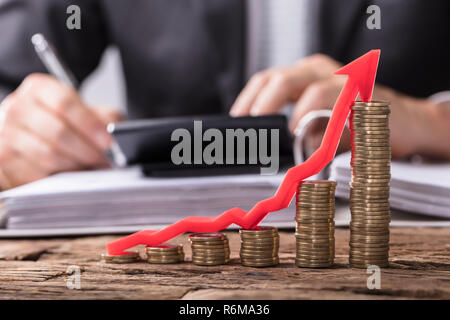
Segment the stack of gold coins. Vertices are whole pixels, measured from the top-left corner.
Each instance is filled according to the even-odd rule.
[[[147,247],[147,261],[152,264],[170,264],[179,263],[184,261],[184,256],[183,245],[163,244],[162,245]]]
[[[227,264],[229,261],[230,251],[227,236],[221,233],[201,233],[197,234],[189,235],[189,239],[192,244],[192,262],[197,265],[208,266]]]
[[[114,255],[102,254],[102,257],[106,263],[117,264],[125,264],[138,262],[141,260],[138,252],[133,252],[122,255]]]
[[[374,102],[368,103],[356,102],[352,108],[351,122],[352,140],[352,174],[350,200],[351,217],[350,230],[350,253],[349,262],[352,267],[365,268],[370,265],[376,265],[380,267],[388,266],[389,248],[389,225],[390,221],[389,198],[390,170],[391,151],[389,137],[389,117],[390,111],[388,102]]]
[[[252,267],[265,267],[277,265],[279,262],[278,252],[279,246],[279,237],[277,229],[273,227],[259,227],[253,230],[247,230],[241,229],[240,232],[241,242],[240,257],[242,265]]]
[[[304,181],[299,184],[296,201],[296,256],[295,263],[298,267],[321,268],[332,266],[334,262],[335,247],[334,228],[335,194],[336,182],[332,181]]]

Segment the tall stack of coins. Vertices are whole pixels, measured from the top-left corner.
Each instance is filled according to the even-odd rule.
[[[350,230],[350,253],[349,262],[352,267],[365,268],[370,265],[376,265],[380,267],[388,266],[389,248],[389,225],[390,221],[389,198],[390,170],[391,151],[389,137],[389,117],[390,111],[388,102],[374,102],[368,103],[356,102],[352,108],[351,122],[352,140],[352,174],[350,200],[351,217]]]
[[[141,260],[138,252],[134,252],[123,255],[114,255],[102,254],[102,257],[106,263],[115,264],[125,264],[138,262]]]
[[[219,233],[201,233],[197,234],[189,235],[189,239],[192,244],[192,262],[197,265],[208,266],[227,264],[229,261],[230,252],[228,239],[225,234]]]
[[[163,244],[157,246],[147,247],[147,261],[152,264],[172,264],[179,263],[184,261],[184,256],[183,245]]]
[[[247,230],[241,229],[240,231],[241,242],[240,257],[242,265],[252,267],[265,267],[277,265],[279,262],[278,252],[279,246],[279,239],[278,230],[273,227],[259,227],[254,230]]]
[[[296,215],[296,255],[295,264],[299,267],[320,268],[332,266],[334,262],[335,247],[334,228],[335,194],[336,182],[332,181],[304,181],[299,184],[296,201],[296,206],[297,210]]]

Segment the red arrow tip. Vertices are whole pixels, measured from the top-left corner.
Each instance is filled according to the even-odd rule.
[[[364,102],[369,102],[371,101],[378,65],[381,50],[372,50],[367,53],[359,58],[346,65],[337,71],[336,70],[335,74],[340,75],[347,75],[354,81],[355,81],[358,87],[361,99]]]

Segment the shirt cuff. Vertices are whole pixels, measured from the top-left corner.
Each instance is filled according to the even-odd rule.
[[[439,92],[430,96],[429,99],[434,102],[440,104],[438,103],[443,103],[450,102],[450,91],[441,91],[443,92]]]

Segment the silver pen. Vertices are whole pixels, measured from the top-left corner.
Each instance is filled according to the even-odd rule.
[[[42,34],[38,33],[32,36],[31,41],[37,54],[49,73],[62,82],[76,89],[78,86],[78,82],[73,74],[63,62],[57,54],[53,47]],[[120,148],[116,141],[113,140],[112,144],[107,152],[107,156],[111,163],[117,166],[122,167],[126,165],[126,158]]]

